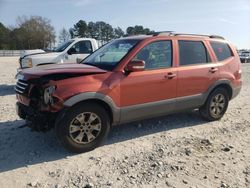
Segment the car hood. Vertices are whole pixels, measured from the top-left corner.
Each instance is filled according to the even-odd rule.
[[[82,64],[64,63],[62,64],[52,64],[34,67],[35,68],[30,68],[22,70],[20,74],[25,75],[23,76],[27,79],[34,78],[38,78],[43,76],[54,75],[60,75],[64,74],[71,75],[75,74],[76,75],[82,75],[95,74],[108,72],[106,70],[100,69],[96,67],[88,65]]]
[[[45,52],[43,53],[38,53],[30,54],[26,56],[23,57],[32,58],[54,58],[60,55],[62,53],[58,52]]]
[[[38,49],[34,49],[36,50],[25,50],[21,51],[20,58],[24,58],[24,57],[37,54],[41,54],[46,53],[44,50]]]

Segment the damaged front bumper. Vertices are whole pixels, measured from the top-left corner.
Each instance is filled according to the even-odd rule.
[[[35,131],[40,131],[44,132],[48,131],[54,127],[55,121],[56,118],[58,113],[55,113],[38,111],[29,106],[27,106],[19,102],[17,102],[16,105],[16,111],[19,117],[26,120],[27,125]]]

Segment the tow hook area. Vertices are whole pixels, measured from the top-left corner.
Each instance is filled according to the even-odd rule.
[[[50,130],[54,127],[55,120],[57,115],[57,113],[49,113],[37,111],[28,106],[26,106],[20,103],[17,103],[16,107],[17,109],[17,113],[19,116],[21,118],[26,120],[26,126],[30,127],[33,131],[46,132]]]
[[[49,118],[44,115],[36,115],[34,116],[29,116],[26,120],[26,126],[30,127],[33,131],[42,132],[46,132],[52,129],[54,126],[53,120],[49,120],[47,119]]]

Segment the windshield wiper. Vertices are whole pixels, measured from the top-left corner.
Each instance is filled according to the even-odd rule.
[[[99,65],[88,63],[82,63],[88,65],[93,66],[106,71],[110,69],[106,69],[105,66],[101,65]]]
[[[94,65],[88,62],[82,62],[82,64],[90,65]]]
[[[100,68],[96,65],[91,63],[85,62],[87,63],[81,63],[84,64],[92,66]]]

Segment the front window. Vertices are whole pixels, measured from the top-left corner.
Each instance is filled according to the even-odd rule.
[[[73,45],[71,48],[73,50],[74,54],[88,54],[92,53],[93,49],[92,51],[92,46],[91,42],[87,40],[88,41],[80,41]]]
[[[172,66],[172,45],[171,41],[170,41],[164,40],[166,41],[159,41],[151,43],[146,46],[140,50],[140,51],[134,58],[134,59],[143,60],[145,63],[145,68],[146,70],[155,69],[167,68]]]
[[[65,50],[71,43],[73,43],[74,40],[69,40],[71,41],[68,41],[62,44],[53,51],[55,52],[61,52]]]
[[[122,59],[122,58],[126,56],[131,49],[136,46],[136,44],[141,40],[135,39],[118,39],[120,40],[115,40],[105,45],[96,51],[81,62],[82,63],[95,66],[106,70],[113,70],[119,63]]]

